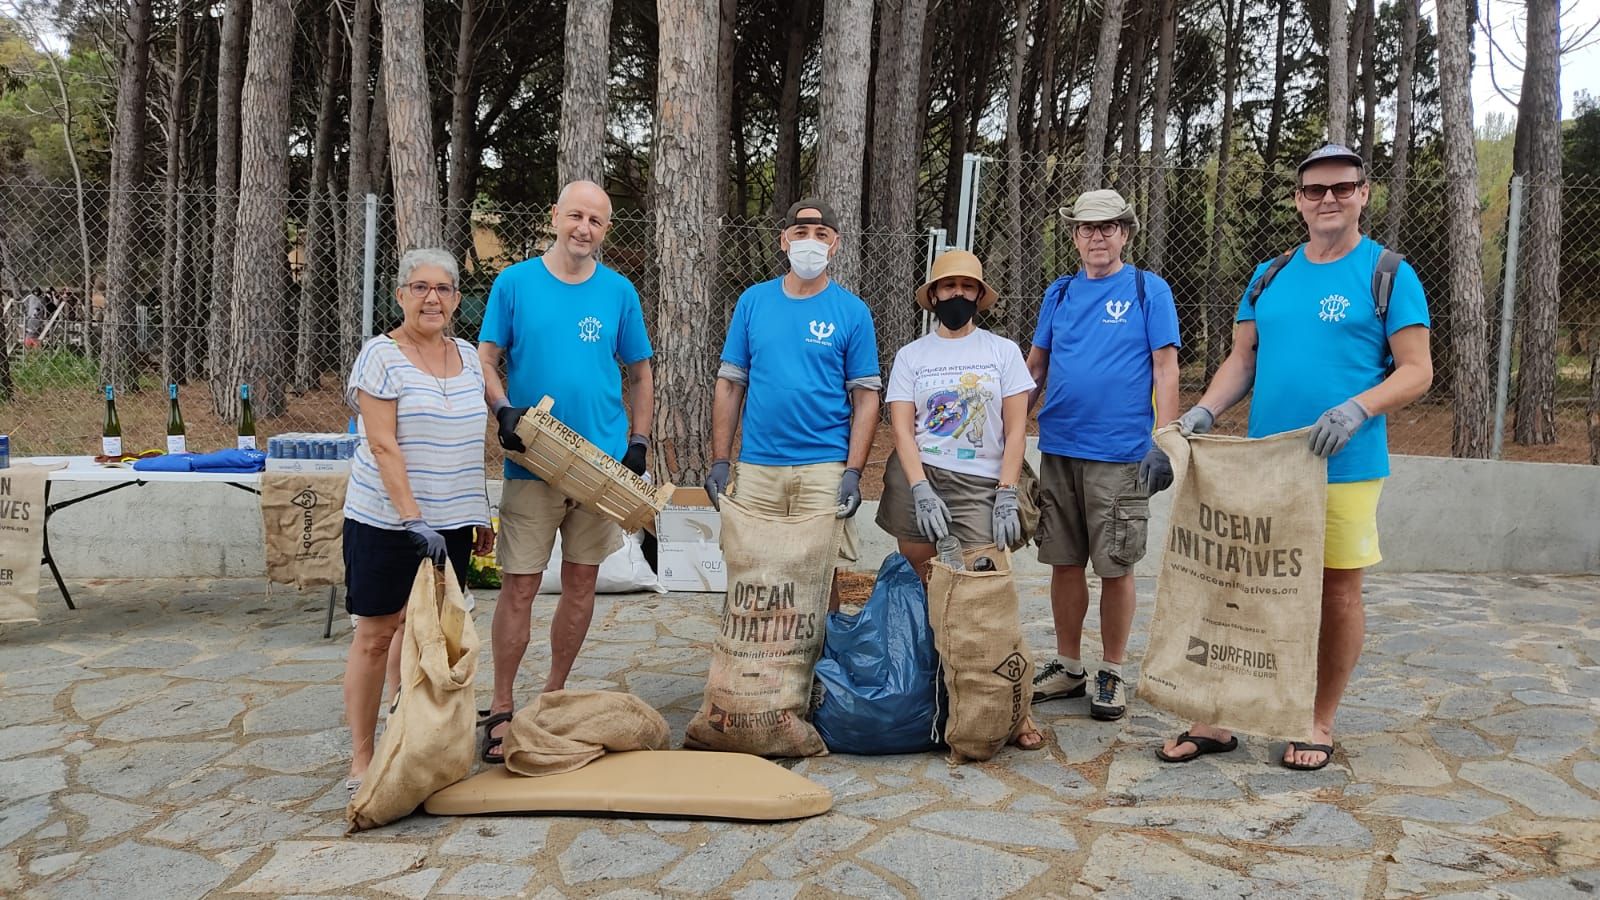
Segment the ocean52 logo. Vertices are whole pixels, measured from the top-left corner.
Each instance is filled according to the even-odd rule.
[[[319,503],[319,496],[314,490],[307,488],[295,495],[290,502],[304,510],[301,518],[302,529],[300,545],[300,551],[296,558],[304,559],[312,556],[314,517],[314,511]]]
[[[1225,669],[1263,676],[1274,676],[1278,670],[1275,653],[1227,644],[1206,641],[1191,635],[1185,655],[1187,660],[1198,665]]]
[[[831,338],[835,331],[835,323],[813,320],[808,325],[810,336],[805,342],[832,347]]]
[[[579,336],[582,341],[590,343],[599,342],[602,323],[593,316],[582,318],[578,324]]]
[[[1101,320],[1105,324],[1121,324],[1127,321],[1125,317],[1132,305],[1130,301],[1124,300],[1108,300],[1105,304],[1105,310],[1110,318]]]
[[[1013,652],[1004,659],[992,672],[1013,683],[1021,682],[1026,670],[1026,661],[1020,653]]]
[[[1322,299],[1320,303],[1319,318],[1326,322],[1338,322],[1344,320],[1351,301],[1342,295],[1334,294]]]

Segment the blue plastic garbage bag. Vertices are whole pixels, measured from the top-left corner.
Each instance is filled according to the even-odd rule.
[[[928,616],[925,588],[908,561],[898,552],[885,558],[868,602],[858,614],[829,613],[823,655],[814,669],[821,697],[813,713],[812,722],[831,752],[868,755],[922,752],[939,746],[941,700],[939,696],[938,657]]]

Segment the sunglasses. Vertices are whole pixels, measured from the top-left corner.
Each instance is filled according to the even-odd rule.
[[[1345,200],[1353,196],[1358,189],[1366,183],[1364,180],[1342,182],[1331,185],[1319,184],[1305,184],[1298,187],[1297,191],[1309,201],[1322,201],[1331,190],[1336,199]]]

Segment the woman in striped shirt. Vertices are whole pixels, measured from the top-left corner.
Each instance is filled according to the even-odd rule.
[[[449,323],[460,302],[457,263],[450,254],[433,248],[408,251],[399,261],[396,297],[405,317],[399,327],[364,344],[346,386],[346,400],[359,411],[360,444],[353,461],[345,502],[344,547],[348,609],[357,622],[344,680],[346,716],[352,731],[353,753],[347,789],[353,797],[371,760],[386,668],[398,668],[398,636],[419,559],[430,558],[437,564],[450,563],[458,580],[464,584],[471,551],[487,552],[493,543],[485,484],[484,451],[487,417],[482,370],[474,346],[448,335]]]

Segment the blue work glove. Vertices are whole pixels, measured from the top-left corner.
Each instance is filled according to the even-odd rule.
[[[1138,474],[1140,481],[1144,484],[1147,494],[1153,495],[1170,487],[1174,478],[1174,474],[1169,457],[1160,447],[1153,445],[1139,464]]]
[[[637,475],[643,476],[646,468],[646,458],[649,448],[649,440],[645,435],[631,435],[628,449],[621,460],[621,464]]]
[[[1001,487],[996,490],[995,504],[992,515],[992,532],[995,545],[1001,548],[1009,548],[1021,543],[1022,533],[1018,495],[1015,487]]]
[[[442,535],[419,518],[403,520],[403,526],[420,557],[431,559],[436,566],[444,566],[448,557],[446,542]]]
[[[730,463],[728,459],[719,459],[714,461],[703,483],[713,508],[720,511],[720,505],[721,495],[726,491],[730,475]]]
[[[494,405],[494,412],[497,422],[497,437],[502,448],[516,452],[526,452],[526,445],[516,433],[516,426],[524,415],[529,411],[529,407],[515,407],[510,405],[508,401],[501,399]]]
[[[924,479],[911,485],[912,496],[918,530],[930,542],[934,543],[949,535],[952,518],[948,507],[932,488],[928,481]]]
[[[1215,422],[1214,415],[1205,407],[1197,405],[1183,414],[1176,422],[1180,434],[1187,437],[1197,434],[1204,434],[1210,432]]]
[[[841,519],[853,517],[861,504],[862,498],[859,483],[861,470],[853,468],[847,468],[842,475],[837,494],[837,500],[838,510],[835,517]]]
[[[1309,437],[1310,450],[1315,455],[1326,458],[1338,453],[1347,443],[1356,430],[1369,418],[1369,413],[1353,398],[1324,412],[1312,427]]]

